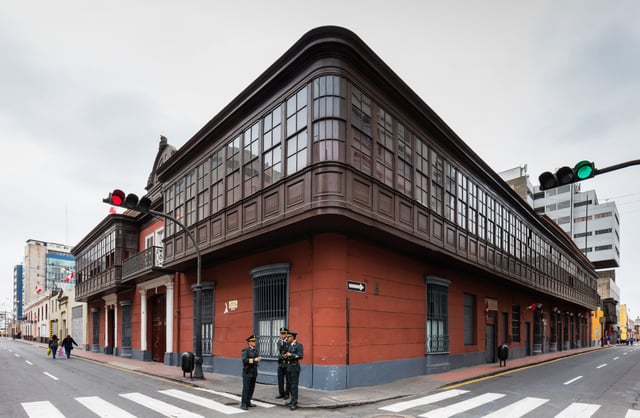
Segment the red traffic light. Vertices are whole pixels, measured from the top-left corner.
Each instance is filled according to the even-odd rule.
[[[125,199],[125,194],[122,190],[116,189],[110,195],[110,203],[117,206],[121,206],[123,203]]]
[[[123,207],[129,209],[134,210],[145,213],[149,213],[151,203],[150,199],[146,197],[139,199],[137,195],[131,193],[127,195],[123,191],[119,189],[115,189],[113,192],[109,193],[108,197],[102,200],[103,202],[114,206]]]
[[[123,203],[125,202],[125,194],[122,190],[116,189],[113,192],[109,193],[108,197],[102,200],[104,201],[102,202],[115,206],[123,207]]]

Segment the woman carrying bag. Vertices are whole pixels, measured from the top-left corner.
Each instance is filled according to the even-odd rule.
[[[51,338],[49,342],[49,350],[50,350],[54,360],[56,357],[58,346],[58,337],[54,334]]]

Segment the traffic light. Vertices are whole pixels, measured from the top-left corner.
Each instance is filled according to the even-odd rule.
[[[573,169],[567,166],[561,167],[554,174],[548,171],[543,173],[539,176],[540,190],[546,190],[588,179],[598,174],[593,162],[583,160],[576,164]]]
[[[125,208],[138,211],[140,212],[147,213],[150,211],[151,200],[145,196],[140,199],[134,193],[126,194],[121,189],[115,189],[113,192],[109,193],[108,197],[102,200],[103,202],[111,205]]]
[[[109,193],[108,197],[104,199],[103,200],[104,203],[110,204],[114,206],[124,207],[125,194],[122,190],[116,189],[113,192]]]
[[[594,176],[596,171],[594,164],[595,163],[584,160],[576,164],[573,171],[578,181],[584,180],[590,178]]]

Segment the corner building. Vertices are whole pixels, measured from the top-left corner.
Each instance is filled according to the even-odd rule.
[[[305,348],[300,385],[329,390],[386,383],[398,379],[497,360],[497,345],[508,343],[511,358],[585,346],[590,340],[589,312],[597,306],[596,275],[590,262],[557,226],[537,214],[432,111],[366,44],[350,31],[336,27],[321,27],[308,32],[243,92],[156,169],[163,211],[184,223],[193,232],[202,256],[202,316],[204,371],[237,375],[240,371],[239,354],[247,335],[255,333],[263,360],[259,377],[263,382],[276,382],[278,328],[295,329]],[[193,286],[196,282],[196,251],[185,231],[173,222],[164,221],[164,269],[177,274],[164,276],[177,291],[167,308],[172,324],[166,333],[175,336],[167,352],[193,351]]]

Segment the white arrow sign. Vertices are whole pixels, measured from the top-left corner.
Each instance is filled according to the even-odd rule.
[[[365,292],[366,287],[365,283],[360,282],[348,281],[347,282],[347,289],[352,291]]]

